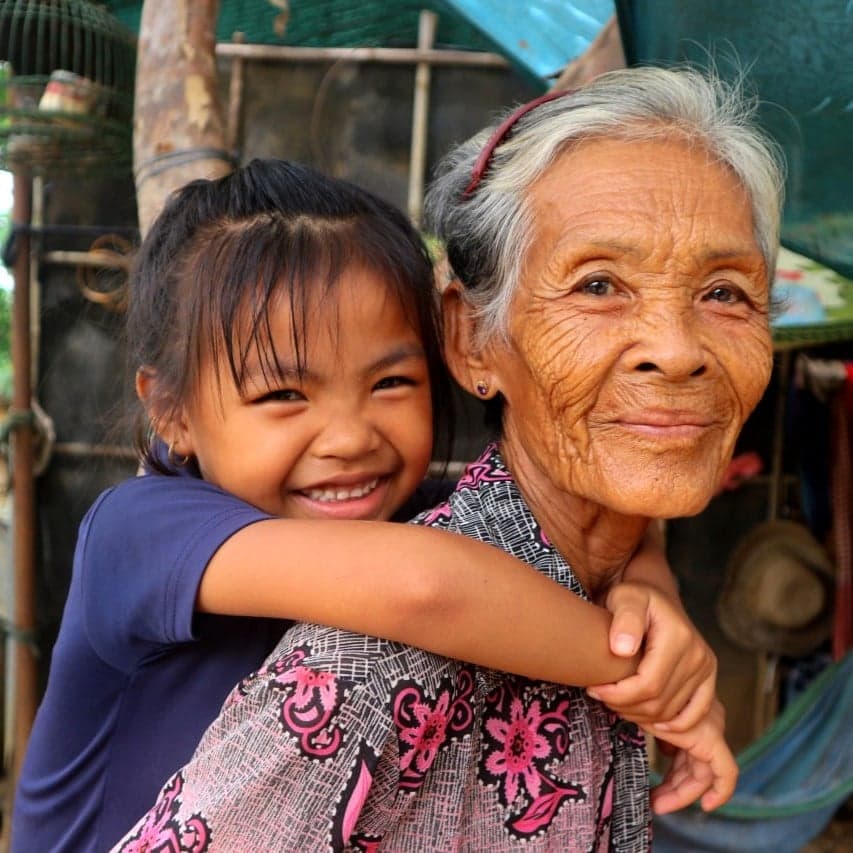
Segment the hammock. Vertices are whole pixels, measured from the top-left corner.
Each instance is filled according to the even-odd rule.
[[[853,791],[853,653],[849,652],[843,659],[829,666],[800,697],[789,705],[766,732],[738,756],[740,775],[735,793],[729,803],[708,815],[696,807],[654,818],[654,852],[662,853],[794,853],[820,833]]]

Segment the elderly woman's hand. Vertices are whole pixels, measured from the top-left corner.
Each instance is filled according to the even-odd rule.
[[[664,814],[683,808],[700,798],[703,810],[708,811],[715,809],[727,802],[734,792],[739,772],[736,762],[724,739],[725,712],[720,702],[715,699],[708,715],[695,727],[684,733],[670,733],[658,740],[675,748],[672,762],[662,782],[651,791],[652,806],[655,813]],[[664,747],[664,752],[672,752]]]
[[[654,733],[685,732],[699,724],[709,713],[715,698],[717,663],[714,653],[690,621],[679,602],[647,583],[623,582],[610,588],[604,605],[614,615],[610,633],[613,653],[626,656],[636,652],[645,638],[642,657],[636,674],[615,683],[591,686],[587,692],[625,718],[646,727],[654,726]]]

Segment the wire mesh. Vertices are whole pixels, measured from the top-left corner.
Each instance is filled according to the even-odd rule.
[[[0,168],[37,174],[125,170],[130,165],[135,57],[135,37],[107,9],[86,0],[0,0],[0,155]]]

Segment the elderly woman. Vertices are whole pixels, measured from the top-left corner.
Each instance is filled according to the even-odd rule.
[[[615,583],[651,520],[697,513],[707,504],[728,465],[738,433],[768,383],[772,354],[767,314],[780,211],[781,175],[772,150],[750,124],[748,111],[736,94],[695,72],[645,69],[612,72],[575,93],[542,98],[452,152],[430,194],[429,205],[435,231],[445,242],[453,276],[444,294],[449,365],[461,385],[487,404],[500,435],[467,470],[450,499],[420,521],[498,545],[584,597],[600,598]],[[125,849],[142,849],[166,827],[185,849],[366,850],[644,850],[650,843],[647,767],[641,732],[581,690],[488,671],[389,642],[303,624],[289,631],[265,667],[235,691],[189,765],[168,782],[156,807],[127,838]],[[690,763],[712,763],[722,724],[713,714],[693,731],[670,738]]]

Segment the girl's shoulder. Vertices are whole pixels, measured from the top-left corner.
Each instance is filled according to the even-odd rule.
[[[146,510],[168,509],[194,505],[199,502],[215,506],[248,506],[244,501],[214,485],[198,477],[169,475],[150,472],[146,472],[122,481],[104,490],[95,502],[92,507],[116,511],[135,508]]]
[[[80,538],[95,542],[100,547],[107,545],[124,548],[137,538],[149,542],[167,536],[174,539],[195,538],[200,530],[210,530],[218,526],[232,530],[252,521],[266,519],[270,516],[218,487],[198,478],[146,473],[121,482],[105,490],[91,506],[81,524]]]

